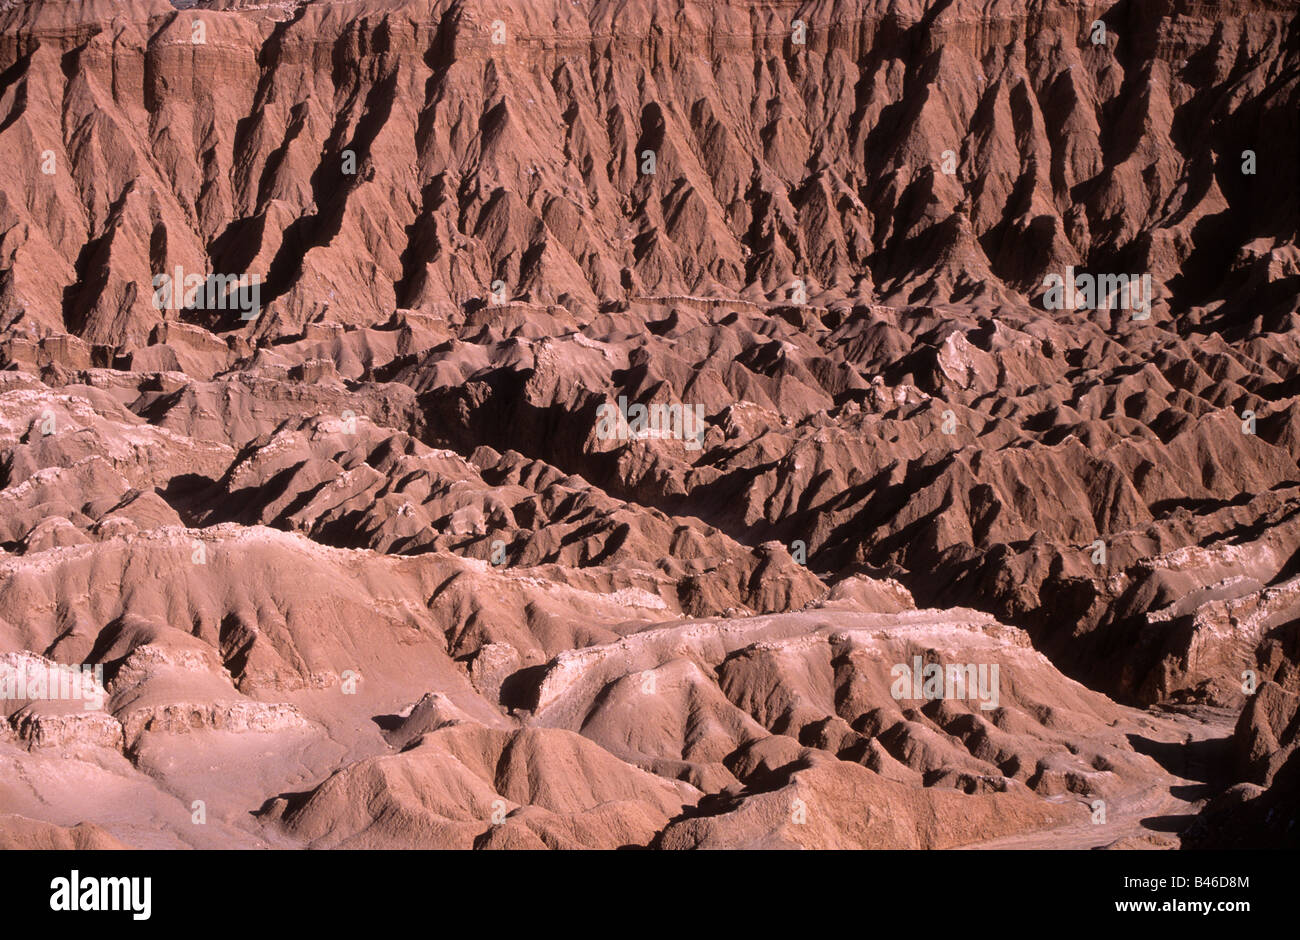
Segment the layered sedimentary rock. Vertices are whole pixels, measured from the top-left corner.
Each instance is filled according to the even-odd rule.
[[[0,751],[0,830],[5,844],[376,847],[952,847],[1058,832],[1058,845],[1152,844],[1142,817],[1191,811],[1170,788],[1234,786],[1206,807],[1187,844],[1277,843],[1276,812],[1291,787],[1300,610],[1300,328],[1299,37],[1293,3],[742,2],[738,0],[118,3],[39,0],[0,8],[0,15],[0,424],[0,653],[101,670],[94,702],[5,696]],[[909,688],[938,666],[940,694]],[[955,693],[948,666],[975,677]]]

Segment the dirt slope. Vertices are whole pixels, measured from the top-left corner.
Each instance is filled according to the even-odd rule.
[[[284,3],[32,0],[0,9],[0,314],[0,842],[12,845],[541,848],[1163,846],[1203,807],[1186,844],[1270,844],[1292,838],[1276,811],[1293,791],[1300,610],[1300,29],[1295,2],[747,0],[289,0]],[[27,685],[60,665],[87,667],[84,702]],[[916,686],[933,665],[944,680],[933,697]]]

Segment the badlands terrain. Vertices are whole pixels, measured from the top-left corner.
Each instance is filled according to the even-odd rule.
[[[0,847],[658,848],[1242,847],[1300,845],[1300,4],[1293,0],[212,0],[0,0],[0,798]],[[77,666],[75,697],[33,682]],[[661,406],[644,434],[637,406]]]

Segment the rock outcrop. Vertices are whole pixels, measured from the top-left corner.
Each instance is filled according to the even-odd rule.
[[[286,0],[34,0],[0,8],[0,369],[0,682],[31,671],[89,670],[88,699],[27,687],[0,697],[0,843],[44,847],[961,847],[1058,833],[1058,845],[1152,845],[1141,819],[1202,811],[1184,845],[1293,841],[1300,642],[1300,46],[1294,2],[779,0]]]

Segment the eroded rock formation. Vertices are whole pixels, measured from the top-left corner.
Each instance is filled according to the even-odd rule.
[[[1169,791],[1226,786],[1189,831],[1188,844],[1285,844],[1294,821],[1295,696],[1300,693],[1300,246],[1300,28],[1289,2],[1174,3],[653,0],[200,2],[33,0],[0,12],[0,464],[0,654],[0,670],[101,666],[96,702],[7,694],[0,734],[0,843],[37,846],[588,847],[945,847],[1013,842],[1050,831],[1059,845],[1172,845],[1140,820],[1200,808]],[[900,677],[967,665],[998,677],[988,694],[897,694]],[[637,434],[641,406],[656,432]]]

